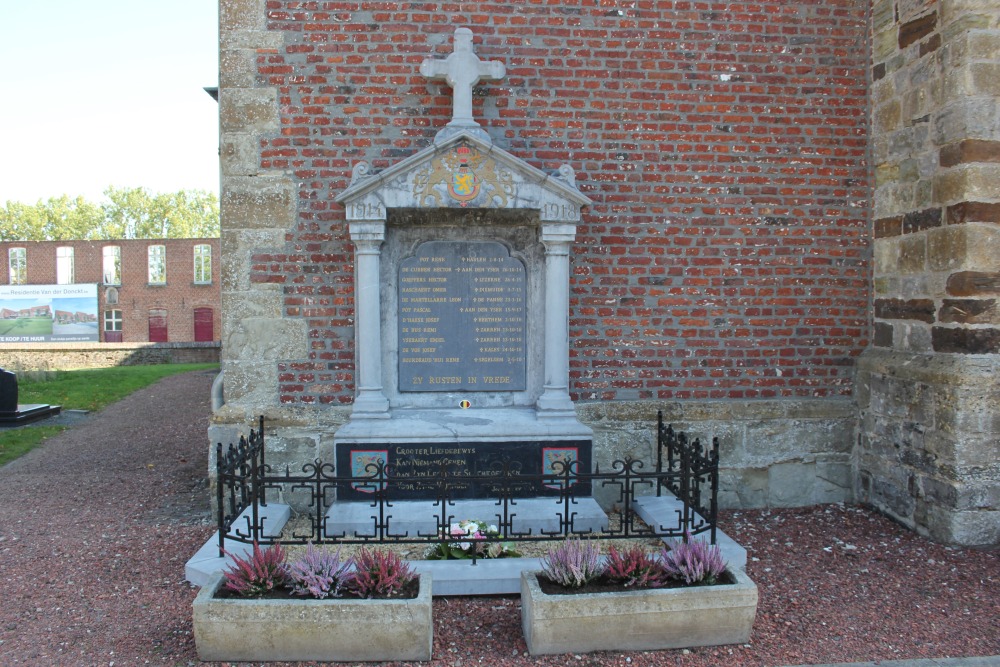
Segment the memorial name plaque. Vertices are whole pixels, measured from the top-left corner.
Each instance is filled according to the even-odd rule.
[[[398,298],[399,392],[468,391],[520,391],[526,389],[526,273],[524,265],[499,242],[430,241],[420,244],[415,255],[401,260],[399,269]]]
[[[370,500],[379,489],[386,491],[388,498],[400,500],[431,499],[438,497],[439,484],[448,481],[451,499],[496,498],[506,494],[501,478],[505,464],[509,466],[509,475],[528,477],[515,481],[510,478],[508,492],[511,497],[558,496],[562,485],[559,473],[564,470],[563,464],[574,461],[573,471],[590,472],[592,442],[588,439],[558,441],[441,443],[389,443],[359,444],[339,443],[336,449],[336,468],[338,475],[358,478],[375,477],[380,462],[386,466],[385,484],[375,481],[360,481],[341,487],[338,492],[338,500]],[[575,495],[589,495],[590,480],[578,480],[574,474],[571,478]],[[453,476],[472,477],[476,479],[457,481]]]

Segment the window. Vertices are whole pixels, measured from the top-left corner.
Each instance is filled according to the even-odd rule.
[[[26,271],[26,248],[10,248],[8,252],[9,264],[9,284],[14,285],[26,284],[27,280]]]
[[[122,329],[122,311],[118,310],[106,310],[104,313],[104,330],[105,334],[104,338],[105,342],[122,342],[123,338]]]
[[[167,333],[167,311],[163,309],[153,309],[149,311],[148,327],[149,325],[149,342],[167,342],[168,338]]]
[[[166,284],[166,259],[165,246],[159,245],[148,246],[148,283],[153,284]]]
[[[107,285],[121,285],[121,251],[120,247],[114,246],[105,246],[103,249],[103,282]]]
[[[56,282],[60,285],[73,284],[74,280],[74,249],[71,247],[57,247],[56,252],[56,270],[57,278]]]
[[[209,284],[212,282],[211,249],[211,245],[205,244],[194,245],[194,282],[197,284]]]

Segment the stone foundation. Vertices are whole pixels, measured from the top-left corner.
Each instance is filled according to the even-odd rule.
[[[934,355],[871,350],[860,359],[858,377],[861,431],[857,457],[859,470],[857,497],[918,532],[944,542],[965,545],[983,545],[1000,543],[1000,410],[1000,360],[996,356]]]
[[[606,471],[613,461],[631,457],[641,459],[651,470],[655,463],[655,430],[657,411],[662,409],[665,421],[706,443],[715,435],[720,438],[720,508],[788,507],[854,500],[852,451],[855,440],[857,408],[852,400],[825,400],[682,402],[661,403],[645,402],[575,404],[580,422],[593,429],[593,461]],[[349,408],[330,408],[314,411],[289,409],[265,414],[268,463],[273,466],[290,466],[294,471],[317,458],[331,463],[334,458],[334,437],[338,428],[348,420]],[[253,415],[242,415],[232,406],[226,406],[217,415],[208,435],[213,445],[209,471],[214,471],[215,442],[234,443],[256,422]],[[595,489],[595,496],[605,508],[617,501],[612,491]],[[295,498],[283,498],[279,500],[297,506]],[[228,415],[233,421],[224,424],[220,418]]]

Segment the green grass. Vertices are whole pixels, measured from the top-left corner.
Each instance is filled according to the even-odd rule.
[[[194,370],[204,370],[218,368],[216,364],[162,364],[146,366],[125,366],[109,368],[62,371],[34,374],[29,372],[18,374],[19,403],[44,403],[62,406],[63,410],[72,409],[96,411],[118,400],[167,376]]]
[[[167,376],[195,370],[207,370],[219,368],[216,364],[164,364],[148,366],[126,366],[110,368],[31,373],[18,373],[18,403],[23,404],[41,404],[60,405],[64,411],[73,409],[96,411],[122,398]],[[65,427],[40,425],[27,428],[0,430],[0,466],[5,464],[28,452],[44,440],[62,431]]]

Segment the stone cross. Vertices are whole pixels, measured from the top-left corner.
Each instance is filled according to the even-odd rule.
[[[499,61],[481,61],[473,51],[473,32],[467,28],[458,28],[454,33],[454,52],[443,60],[428,58],[423,61],[420,68],[421,75],[431,79],[443,79],[453,88],[453,119],[448,125],[453,128],[479,128],[479,124],[474,120],[472,113],[472,89],[481,80],[500,80],[506,75],[505,65]]]

